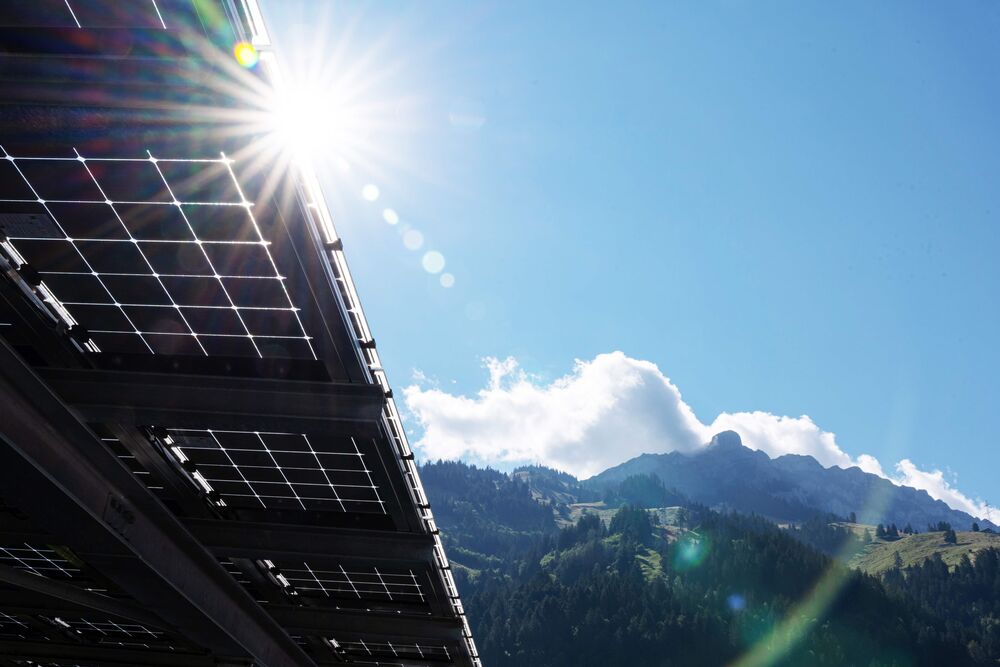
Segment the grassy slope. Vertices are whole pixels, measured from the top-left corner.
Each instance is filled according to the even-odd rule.
[[[636,557],[637,561],[646,580],[650,582],[664,577],[661,555],[656,551],[647,547],[641,547]],[[561,552],[551,552],[545,555],[540,562],[543,568],[548,568],[557,563],[560,558],[572,558],[579,554],[584,547],[583,545],[577,545]],[[617,548],[621,538],[619,534],[604,537],[603,542],[608,548]]]
[[[653,581],[664,577],[664,571],[662,565],[662,557],[659,553],[650,549],[645,549],[643,553],[637,555],[637,559],[644,576],[647,581]]]
[[[939,551],[944,562],[950,566],[956,566],[963,554],[968,554],[973,559],[976,552],[992,547],[1000,549],[1000,533],[966,532],[957,532],[958,542],[954,545],[944,543],[942,532],[931,532],[902,537],[897,540],[876,539],[860,553],[851,557],[848,562],[850,566],[874,574],[879,574],[893,567],[895,553],[899,552],[904,567],[920,563]],[[607,526],[617,509],[608,508],[603,502],[570,504],[571,521],[576,522],[584,513],[596,513]],[[680,508],[658,508],[650,511],[657,514],[666,539],[676,538],[671,527],[676,524],[676,514]],[[648,580],[662,574],[662,566],[651,558],[640,556],[640,564]],[[873,537],[877,526],[861,524],[837,523],[840,527],[848,528],[861,537],[867,528]]]
[[[608,507],[603,501],[587,503],[570,504],[570,521],[565,521],[564,525],[575,523],[585,514],[597,514],[605,525],[607,526],[618,511],[617,507]],[[668,526],[677,525],[677,514],[682,508],[678,506],[661,508],[652,508],[648,510],[657,517],[661,525]]]
[[[850,559],[849,565],[872,574],[880,574],[894,565],[894,553],[899,553],[904,567],[922,562],[936,552],[940,553],[944,562],[951,566],[956,566],[962,555],[967,554],[973,559],[976,552],[992,547],[1000,548],[1000,534],[993,534],[978,532],[957,532],[957,544],[946,544],[943,540],[943,532],[933,532],[906,536],[896,540],[885,540],[877,539],[860,553]]]

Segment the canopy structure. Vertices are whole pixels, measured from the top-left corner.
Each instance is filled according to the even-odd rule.
[[[254,0],[34,0],[0,5],[0,664],[54,667],[128,665],[323,665],[480,665],[448,563],[336,232],[316,180],[273,139],[266,108],[281,77]]]

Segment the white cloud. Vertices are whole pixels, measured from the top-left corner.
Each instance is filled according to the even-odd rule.
[[[412,369],[411,378],[413,382],[419,385],[429,386],[438,386],[439,384],[437,380],[426,375],[423,370],[417,368]]]
[[[473,398],[452,395],[435,388],[426,389],[416,385],[405,388],[406,405],[425,431],[416,445],[427,458],[454,458],[469,456],[486,461],[537,462],[587,476],[645,452],[668,449],[693,450],[705,441],[705,429],[682,399],[679,391],[652,363],[631,359],[618,352],[600,355],[590,362],[577,361],[571,373],[546,385],[527,375],[513,358],[485,360],[490,374],[489,384]]]
[[[888,477],[884,472],[880,462],[875,457],[868,454],[863,454],[857,457],[857,464],[863,471],[883,477],[888,478]]]
[[[991,515],[985,503],[973,500],[963,494],[952,486],[944,477],[944,473],[940,470],[922,471],[908,459],[903,459],[896,464],[895,468],[898,474],[893,481],[900,485],[909,486],[925,490],[933,498],[943,501],[951,507],[966,512],[974,517],[983,518]]]
[[[526,373],[513,358],[484,360],[489,373],[489,384],[473,397],[450,394],[433,384],[414,384],[404,389],[406,406],[424,432],[415,445],[426,459],[470,458],[489,463],[539,463],[564,470],[585,478],[640,454],[695,450],[708,442],[713,434],[727,429],[738,432],[746,446],[764,451],[772,458],[786,454],[811,455],[825,466],[857,467],[900,484],[926,490],[933,497],[976,516],[985,516],[985,505],[968,498],[948,483],[940,471],[923,472],[906,458],[896,465],[897,476],[887,475],[876,457],[864,453],[854,459],[839,447],[834,433],[822,430],[809,416],[787,417],[760,411],[719,414],[710,424],[702,423],[684,401],[678,388],[651,362],[631,358],[619,351],[600,355],[589,361],[577,360],[569,374],[548,383]]]
[[[776,415],[760,411],[755,412],[723,413],[716,418],[709,429],[712,434],[728,429],[739,433],[744,444],[749,448],[762,450],[773,458],[787,454],[802,454],[811,455],[826,467],[834,466],[847,467],[858,464],[837,446],[834,433],[822,431],[809,417],[804,415],[796,418]]]

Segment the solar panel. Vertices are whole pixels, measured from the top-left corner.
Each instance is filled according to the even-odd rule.
[[[401,571],[374,566],[360,570],[348,570],[342,564],[334,568],[312,565],[305,561],[295,563],[278,561],[275,566],[290,586],[300,595],[321,598],[356,598],[362,600],[425,602],[426,596],[413,570]]]
[[[53,624],[64,628],[69,632],[100,644],[114,644],[128,646],[139,646],[147,648],[154,644],[163,643],[168,641],[166,633],[159,631],[134,623],[120,622],[113,619],[91,619],[83,617],[53,617],[48,620]]]
[[[92,350],[109,352],[317,358],[249,202],[245,200],[228,159],[202,160],[118,159],[98,158],[19,158],[3,152],[2,156],[14,170],[3,173],[5,193],[31,198],[0,198],[0,203],[21,204],[22,214],[46,221],[35,229],[5,228],[11,256],[39,272],[55,312],[69,312],[70,324],[79,323],[89,332]],[[26,189],[17,193],[18,178]]]
[[[37,546],[27,543],[0,545],[0,564],[9,566],[29,572],[34,575],[59,579],[71,579],[80,575],[80,569],[47,546]]]
[[[306,510],[323,510],[384,513],[385,507],[354,438],[333,438],[328,436],[286,433],[170,429],[172,451],[210,492],[215,491],[230,505],[269,509],[285,507]]]
[[[377,659],[404,659],[446,661],[451,658],[446,646],[422,645],[418,643],[396,642],[367,642],[360,638],[352,641],[339,641],[333,640],[347,655],[354,657],[365,657]]]

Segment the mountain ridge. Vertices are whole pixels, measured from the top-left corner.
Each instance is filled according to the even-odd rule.
[[[739,434],[733,431],[725,431],[715,435],[710,443],[695,451],[640,455],[580,482],[582,487],[598,493],[607,491],[633,475],[656,475],[664,485],[708,506],[762,514],[778,520],[801,520],[818,511],[845,517],[853,513],[861,523],[895,523],[901,526],[909,523],[921,531],[928,523],[946,522],[966,530],[974,521],[997,530],[996,524],[950,507],[921,489],[896,485],[886,479],[854,467],[849,468],[825,467],[810,455],[788,454],[773,458],[761,450],[753,450],[743,445]]]

